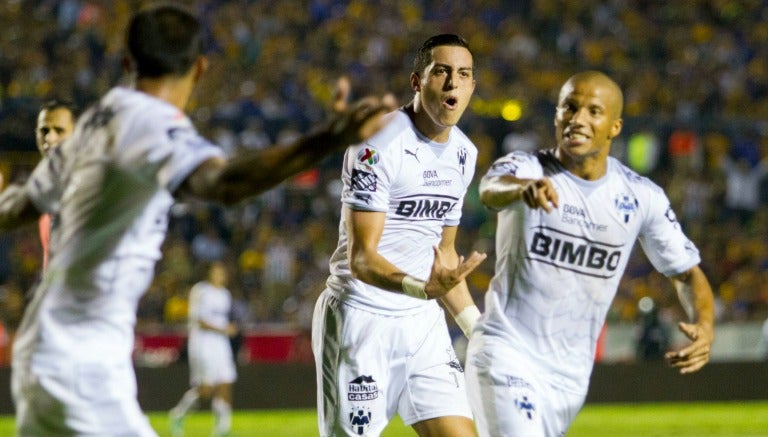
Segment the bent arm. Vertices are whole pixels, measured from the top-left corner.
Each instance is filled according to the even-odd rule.
[[[384,212],[359,211],[353,210],[345,205],[343,209],[346,223],[348,239],[348,255],[350,263],[350,267],[353,277],[376,287],[398,293],[403,293],[402,282],[407,274],[399,269],[378,253],[378,246],[383,230],[386,216]]]
[[[690,323],[679,322],[678,328],[693,342],[679,351],[667,353],[666,357],[672,365],[679,368],[681,373],[692,373],[703,367],[710,359],[711,346],[714,339],[714,299],[711,287],[705,275],[699,266],[695,266],[687,271],[671,278],[679,299],[689,318]]]
[[[445,307],[454,318],[467,307],[476,305],[469,291],[466,280],[463,280],[446,294],[440,298]],[[455,249],[455,238],[457,234],[457,226],[445,227],[443,231],[440,246],[442,253],[444,265],[448,268],[456,268],[459,264],[459,256]]]
[[[465,278],[440,299],[443,305],[455,320],[457,324],[461,329],[465,336],[469,338],[475,324],[480,316],[480,312],[475,303],[470,293]],[[460,264],[461,259],[455,249],[455,239],[458,227],[454,226],[449,227],[444,227],[440,244],[440,248],[444,265],[449,268],[455,268]]]
[[[0,229],[5,230],[11,230],[38,220],[40,214],[30,199],[26,186],[14,184],[8,186],[0,195]]]

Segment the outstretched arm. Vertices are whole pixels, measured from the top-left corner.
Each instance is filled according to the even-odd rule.
[[[554,208],[558,208],[558,195],[550,179],[546,177],[539,179],[522,179],[509,175],[482,178],[480,185],[480,200],[486,206],[492,209],[501,209],[515,202],[522,200],[531,208],[542,208],[549,212]]]
[[[377,132],[386,122],[384,115],[395,108],[396,103],[393,97],[389,95],[381,98],[371,96],[350,105],[346,102],[349,92],[349,83],[341,80],[333,103],[334,115],[330,121],[291,143],[272,147],[242,154],[230,160],[216,159],[208,160],[196,169],[185,181],[182,191],[199,198],[232,204],[265,191],[277,185],[286,179],[302,171],[318,165],[322,159],[333,152],[342,150],[349,145],[361,142]]]
[[[714,299],[710,284],[700,267],[696,266],[683,273],[671,278],[681,303],[690,319],[690,323],[680,322],[677,328],[682,332],[693,342],[679,351],[671,351],[664,355],[672,366],[679,368],[681,374],[693,373],[702,368],[710,359],[711,346],[714,339]]]

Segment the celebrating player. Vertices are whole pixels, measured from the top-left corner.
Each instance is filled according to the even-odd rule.
[[[17,412],[16,425],[19,436],[66,435],[115,435],[156,436],[137,403],[135,378],[131,359],[137,303],[151,281],[167,229],[168,213],[176,195],[188,194],[203,199],[232,203],[257,194],[314,165],[327,154],[363,140],[382,126],[384,113],[392,109],[386,100],[370,97],[348,108],[344,103],[345,93],[338,93],[334,106],[339,112],[326,124],[293,142],[224,160],[221,149],[199,136],[183,109],[209,62],[202,54],[203,29],[197,19],[181,7],[165,4],[141,10],[131,18],[127,31],[128,64],[135,75],[135,88],[114,87],[80,117],[72,135],[40,161],[25,185],[10,185],[0,195],[0,229],[9,229],[35,220],[40,212],[57,214],[59,225],[49,264],[24,316],[14,347],[12,389]]]
[[[641,177],[608,155],[612,139],[621,132],[622,91],[612,79],[596,71],[575,74],[561,88],[555,118],[556,148],[533,153],[514,152],[496,161],[481,182],[480,193],[483,204],[498,210],[496,273],[486,297],[486,311],[478,322],[468,345],[467,372],[468,392],[480,436],[563,436],[585,401],[597,340],[635,241],[639,241],[655,268],[670,278],[692,322],[678,325],[692,343],[680,350],[667,352],[666,359],[682,373],[695,372],[707,363],[713,338],[713,295],[707,279],[699,267],[699,252],[684,234],[662,189],[646,178]]]
[[[313,321],[313,348],[317,371],[319,429],[322,436],[357,435],[379,435],[396,412],[421,435],[460,436],[475,435],[464,387],[463,371],[454,354],[443,311],[435,300],[439,298],[466,333],[480,314],[471,297],[464,279],[486,256],[474,252],[466,261],[458,256],[454,246],[465,192],[473,177],[477,153],[474,144],[455,126],[466,108],[474,90],[473,57],[464,38],[446,33],[428,39],[417,52],[409,82],[415,94],[411,103],[391,114],[391,121],[376,136],[346,151],[342,173],[343,186],[339,245],[331,259],[328,286],[317,301]]]
[[[232,298],[227,286],[228,278],[227,267],[221,262],[215,262],[210,265],[207,279],[194,285],[190,292],[188,325],[189,323],[188,351],[191,388],[185,393],[180,401],[170,412],[172,434],[174,437],[183,435],[183,417],[201,403],[210,401],[215,418],[215,435],[224,436],[229,433],[231,426],[232,404],[232,385],[236,379],[236,367],[229,338],[237,333],[237,326],[230,321]]]

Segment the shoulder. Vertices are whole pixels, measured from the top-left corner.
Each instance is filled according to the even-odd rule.
[[[609,167],[611,172],[617,177],[621,178],[629,186],[636,190],[643,190],[648,192],[651,194],[664,194],[663,189],[657,184],[647,177],[640,175],[636,172],[615,158],[609,156]]]
[[[453,127],[451,134],[452,136],[452,140],[456,145],[458,147],[463,147],[475,154],[477,153],[477,148],[474,143],[464,132],[464,131],[457,127]]]

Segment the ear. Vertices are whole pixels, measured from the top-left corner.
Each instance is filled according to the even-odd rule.
[[[414,92],[420,92],[420,79],[419,75],[413,72],[410,75],[410,81],[411,87]]]
[[[609,139],[611,139],[619,135],[622,129],[623,125],[623,119],[615,119],[609,135]]]

